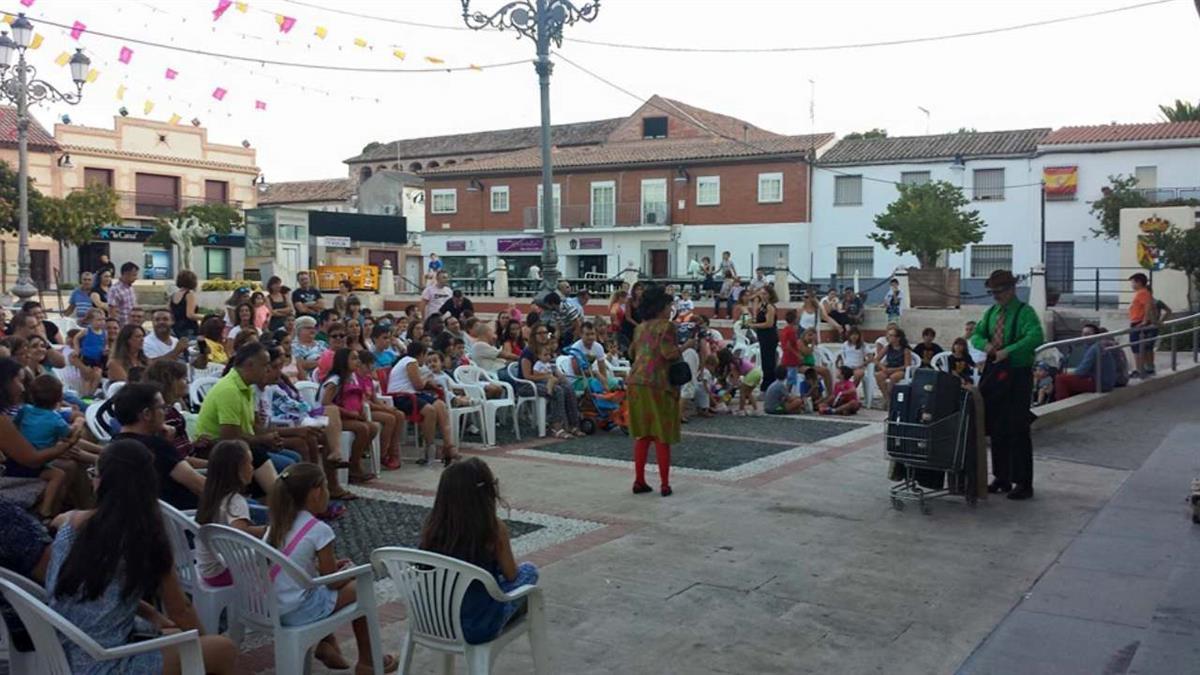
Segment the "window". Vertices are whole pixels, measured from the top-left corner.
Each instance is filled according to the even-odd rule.
[[[973,200],[997,200],[1004,199],[1005,169],[975,169],[973,183],[974,187]]]
[[[205,180],[205,203],[210,204],[228,204],[228,182],[212,180]]]
[[[993,272],[1001,269],[1012,270],[1013,245],[972,245],[971,250],[971,277],[986,278]]]
[[[874,276],[873,246],[863,247],[837,247],[837,276],[842,279],[851,279],[857,273],[860,278],[870,278]]]
[[[1137,166],[1134,171],[1134,176],[1137,181],[1136,188],[1143,189],[1153,189],[1157,188],[1157,166]]]
[[[615,181],[603,181],[601,182],[592,182],[590,187],[591,193],[591,227],[615,227]]]
[[[95,168],[84,168],[84,186],[89,187],[96,185],[101,185],[109,187],[113,187],[113,170],[109,169]]]
[[[758,175],[758,203],[778,203],[783,201],[783,173],[765,173]]]
[[[164,280],[173,278],[171,251],[164,248],[144,246],[143,253],[142,279]]]
[[[931,182],[931,172],[927,171],[909,171],[901,173],[900,183],[906,185],[922,185]]]
[[[666,179],[646,179],[641,182],[641,223],[645,225],[668,225],[667,183]]]
[[[649,117],[643,118],[643,139],[652,139],[667,138],[668,134],[668,117]]]
[[[769,275],[779,268],[787,269],[789,264],[789,246],[786,244],[760,244],[758,248],[758,257],[756,267],[764,268]]]
[[[150,174],[138,173],[135,176],[135,212],[137,216],[157,217],[179,210],[179,177]]]
[[[230,248],[205,247],[206,267],[206,278],[211,279],[230,279]]]
[[[835,187],[834,201],[834,205],[862,205],[862,176],[858,175],[847,175],[845,176],[835,176],[834,189]]]
[[[556,183],[553,186],[552,194],[553,226],[558,229],[561,225],[561,185]],[[542,212],[543,186],[539,184],[537,188],[537,198],[536,209],[538,216],[538,225],[539,229],[543,227]]]
[[[508,212],[510,208],[509,186],[493,186],[490,190],[490,210],[495,213]]]
[[[453,214],[457,212],[457,189],[432,189],[430,193],[431,213],[436,214]]]
[[[702,176],[697,179],[696,190],[697,188],[696,204],[699,206],[720,205],[720,176]]]
[[[483,256],[468,256],[446,255],[441,257],[445,268],[450,277],[455,280],[484,278],[487,267],[487,258]]]

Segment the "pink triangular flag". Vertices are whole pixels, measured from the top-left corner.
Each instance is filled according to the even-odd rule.
[[[233,0],[218,0],[217,6],[213,11],[213,21],[219,20],[229,7],[233,5]]]
[[[30,7],[34,4],[35,0],[20,0],[22,5],[26,7]]]
[[[123,46],[120,50],[119,55],[119,61],[124,64],[129,64],[133,55],[133,50],[127,47]]]
[[[223,100],[227,92],[226,88],[218,87],[213,90],[212,97],[218,100]]]
[[[288,33],[292,29],[297,20],[293,17],[282,15],[277,15],[276,18],[281,33]]]
[[[77,41],[86,30],[86,25],[81,22],[77,20],[73,22],[71,31],[70,36]]]
[[[177,79],[178,72],[171,68],[167,68],[165,72],[165,78],[171,80]]]
[[[266,110],[267,106],[266,102],[261,100],[255,100],[255,108],[258,110]]]

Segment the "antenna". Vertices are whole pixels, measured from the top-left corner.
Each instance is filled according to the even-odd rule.
[[[925,115],[926,119],[926,128],[925,132],[927,136],[930,132],[930,119],[931,115],[930,110],[926,108],[921,106],[917,106],[917,109]]]

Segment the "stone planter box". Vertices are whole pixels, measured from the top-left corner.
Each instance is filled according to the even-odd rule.
[[[912,267],[908,270],[909,280],[910,306],[916,308],[958,308],[961,303],[960,287],[961,271],[957,269],[939,268],[928,269]]]

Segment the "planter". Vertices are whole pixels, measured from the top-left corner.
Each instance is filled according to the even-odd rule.
[[[910,303],[912,308],[931,308],[935,309],[958,308],[961,303],[960,285],[961,271],[957,269],[941,268],[914,268],[908,268]]]

